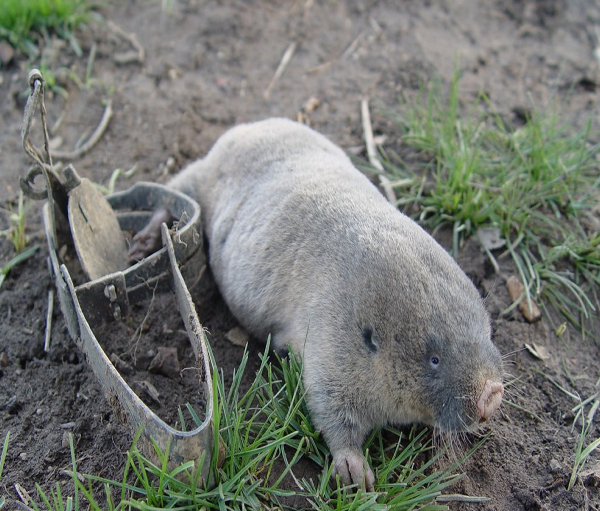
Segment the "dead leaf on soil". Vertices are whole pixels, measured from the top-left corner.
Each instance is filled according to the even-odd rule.
[[[135,384],[141,393],[146,395],[150,399],[158,405],[161,405],[160,399],[160,394],[154,385],[149,382],[145,380],[135,382]]]
[[[535,357],[541,360],[547,360],[550,358],[550,354],[546,347],[539,345],[535,343],[529,344],[525,343],[525,348]]]
[[[511,276],[507,281],[506,285],[510,296],[513,301],[520,299],[519,308],[522,314],[529,323],[533,323],[539,321],[541,318],[541,312],[532,299],[531,302],[531,308],[530,310],[528,302],[523,295],[525,290],[523,285],[519,279],[515,276]]]
[[[490,227],[488,228],[481,228],[477,230],[477,236],[482,246],[486,249],[492,251],[504,247],[506,244],[506,240],[500,236],[500,229],[495,227]]]
[[[310,114],[318,108],[321,104],[320,99],[315,96],[311,96],[304,104],[301,108],[297,115],[297,121],[308,126],[312,126],[312,122],[310,118]]]
[[[179,376],[181,370],[180,363],[178,359],[177,349],[174,347],[166,347],[162,346],[157,348],[157,352],[150,364],[148,368],[149,372],[163,375],[170,378],[175,379]]]
[[[233,345],[244,347],[248,342],[250,338],[249,334],[245,330],[240,327],[234,327],[225,334],[225,336]]]
[[[600,462],[597,462],[591,465],[588,465],[588,468],[580,473],[581,478],[588,486],[593,481],[594,485],[596,486],[600,485]]]
[[[312,112],[317,109],[320,105],[321,103],[320,99],[315,96],[311,96],[305,103],[303,106],[303,110],[308,114]]]

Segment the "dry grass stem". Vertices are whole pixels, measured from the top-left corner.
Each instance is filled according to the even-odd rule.
[[[62,160],[73,160],[78,159],[93,148],[103,135],[107,128],[113,113],[112,106],[112,102],[109,98],[106,103],[105,109],[102,117],[97,127],[88,140],[77,149],[73,151],[53,151],[53,157]]]
[[[368,159],[372,166],[376,168],[380,172],[379,176],[380,184],[384,191],[385,195],[389,202],[395,205],[397,201],[397,198],[390,181],[387,177],[383,175],[384,168],[377,156],[372,128],[368,103],[368,99],[363,99],[361,102],[361,109],[362,123]]]
[[[283,55],[279,65],[274,75],[266,89],[263,95],[264,99],[269,99],[272,90],[275,85],[285,70],[291,59],[295,51],[297,46],[297,42],[293,41],[288,47]]]
[[[439,496],[436,500],[438,502],[455,502],[478,503],[484,503],[492,500],[488,497],[476,496],[470,496],[459,494],[448,494]]]
[[[23,503],[27,506],[31,501],[31,497],[25,488],[18,483],[17,482],[14,486],[16,492]]]
[[[135,34],[126,32],[113,22],[109,20],[107,23],[108,27],[115,33],[129,42],[136,52],[126,52],[115,54],[112,59],[118,64],[127,64],[131,62],[136,62],[143,63],[145,59],[145,51],[143,47],[139,42]]]
[[[50,350],[51,330],[52,325],[52,321],[54,298],[54,288],[50,288],[48,295],[47,319],[46,322],[45,337],[44,350],[47,354]]]
[[[342,59],[344,59],[350,56],[354,53],[361,43],[363,38],[364,38],[364,32],[361,32],[351,43],[342,54]]]

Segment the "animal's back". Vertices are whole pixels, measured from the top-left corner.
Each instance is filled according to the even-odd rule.
[[[307,329],[305,311],[323,290],[324,273],[331,277],[330,288],[338,278],[331,273],[339,271],[340,257],[353,257],[339,246],[339,238],[348,236],[350,230],[361,226],[351,216],[356,216],[357,188],[363,192],[360,201],[379,202],[379,194],[362,174],[356,171],[343,151],[321,135],[295,122],[276,118],[235,127],[221,137],[206,157],[188,167],[173,180],[171,185],[195,197],[201,205],[205,232],[208,238],[210,263],[217,282],[231,310],[254,335],[264,338],[271,333],[279,346],[297,342],[290,328]],[[293,287],[301,288],[301,293],[293,293]],[[290,325],[290,318],[297,318],[296,324]],[[346,221],[341,227],[339,220],[344,217]],[[317,266],[311,271],[311,263]]]
[[[421,280],[423,287],[430,279],[432,250],[439,259],[440,247],[421,228],[390,205],[364,175],[357,170],[343,151],[321,135],[302,125],[285,119],[271,119],[235,127],[222,136],[204,159],[192,164],[170,183],[196,198],[202,207],[203,223],[209,242],[210,263],[217,282],[231,310],[250,331],[260,339],[273,334],[275,343],[282,347],[289,343],[300,353],[309,326],[318,327],[315,316],[340,315],[345,304],[339,304],[347,290],[369,286],[372,274],[381,273],[376,280],[387,280],[392,294],[418,296],[421,290],[402,286],[406,278],[398,279],[398,272],[412,274],[411,281]],[[436,263],[442,273],[459,274],[460,270],[448,255]],[[422,295],[424,309],[429,301]],[[332,310],[322,314],[329,306]]]

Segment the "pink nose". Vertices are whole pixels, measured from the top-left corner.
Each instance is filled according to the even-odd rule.
[[[496,381],[488,380],[485,383],[483,390],[477,402],[477,408],[481,420],[486,420],[499,408],[502,401],[504,390],[502,383]]]

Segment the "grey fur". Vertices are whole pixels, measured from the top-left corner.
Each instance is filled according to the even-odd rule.
[[[173,179],[170,185],[196,198],[201,205],[205,232],[209,243],[209,263],[225,301],[240,323],[256,337],[265,340],[270,333],[277,349],[288,345],[303,357],[308,406],[315,424],[323,433],[342,479],[359,483],[364,475],[368,488],[373,487],[373,477],[360,448],[366,436],[375,425],[421,423],[438,425],[443,430],[470,430],[478,423],[477,402],[486,381],[501,382],[502,359],[490,339],[490,321],[477,290],[451,257],[423,229],[388,203],[363,174],[356,170],[342,150],[311,129],[283,118],[236,126],[221,137],[206,157],[192,164]]]

